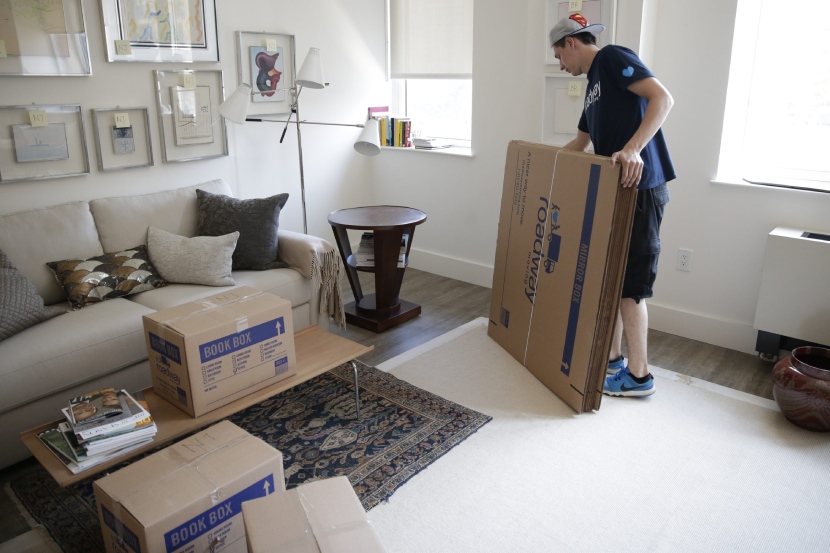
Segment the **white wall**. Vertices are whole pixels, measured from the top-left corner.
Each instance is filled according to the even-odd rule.
[[[191,64],[149,63],[107,63],[98,0],[83,0],[93,75],[86,77],[0,77],[0,105],[57,104],[81,104],[84,117],[91,170],[88,176],[0,184],[0,214],[75,200],[150,192],[200,183],[213,178],[224,178],[240,197],[261,197],[287,191],[291,195],[281,218],[281,227],[302,231],[296,127],[291,126],[282,146],[277,142],[283,125],[249,123],[241,127],[227,123],[231,156],[183,163],[163,164],[154,91],[153,69],[223,69],[227,95],[237,86],[236,30],[295,34],[297,65],[301,64],[310,46],[321,48],[326,79],[332,86],[323,90],[305,90],[301,97],[301,116],[310,121],[363,123],[372,89],[384,89],[384,0],[307,0],[303,2],[284,0],[216,0],[220,62]],[[309,218],[309,231],[326,237],[332,236],[324,215],[347,202],[368,203],[367,160],[351,148],[360,128],[305,126],[303,136],[308,205],[315,215]],[[149,106],[155,166],[112,172],[98,172],[90,109],[118,106]]]
[[[671,185],[672,200],[667,209],[663,233],[663,249],[655,295],[650,304],[651,327],[698,340],[752,353],[756,334],[752,326],[759,287],[767,233],[780,224],[829,231],[830,195],[756,187],[711,183],[716,173],[737,0],[618,0],[621,28],[617,28],[617,41],[642,52],[657,76],[672,91],[676,104],[664,128],[679,176]],[[544,0],[511,1],[477,0],[475,6],[473,132],[475,159],[461,159],[386,151],[374,163],[376,188],[374,202],[410,205],[424,210],[429,217],[414,239],[413,266],[486,286],[490,286],[504,158],[509,139],[541,140],[542,81],[548,67],[544,63]],[[678,247],[694,250],[692,273],[674,269]],[[645,21],[646,28],[631,27]]]

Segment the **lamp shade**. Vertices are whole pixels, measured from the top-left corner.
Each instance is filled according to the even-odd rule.
[[[246,83],[242,83],[237,88],[232,95],[219,106],[218,111],[221,116],[235,123],[244,124],[246,120],[247,112],[250,100],[252,87]]]
[[[310,48],[296,78],[296,83],[300,86],[315,89],[321,89],[325,87],[319,48]]]
[[[369,119],[354,146],[355,150],[362,155],[372,156],[377,155],[381,152],[379,134],[379,125],[377,119]]]

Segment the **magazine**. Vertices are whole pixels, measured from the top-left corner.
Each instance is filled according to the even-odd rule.
[[[71,413],[66,407],[62,411],[65,417],[77,437],[79,442],[82,443],[93,438],[101,436],[107,436],[135,428],[138,424],[150,424],[144,422],[146,418],[152,420],[149,412],[145,409],[125,390],[120,390],[117,394],[124,395],[126,410],[116,417],[99,420],[90,425],[77,426],[73,422]]]
[[[152,442],[152,437],[110,452],[88,457],[87,459],[81,462],[74,461],[74,458],[68,457],[69,453],[63,434],[57,427],[40,432],[37,436],[74,475],[85,470],[130,452]],[[63,447],[59,445],[58,437],[64,445]]]
[[[84,426],[94,423],[101,420],[121,415],[125,407],[119,394],[112,388],[97,390],[71,399],[69,403],[69,411],[72,418],[70,421],[77,427]]]

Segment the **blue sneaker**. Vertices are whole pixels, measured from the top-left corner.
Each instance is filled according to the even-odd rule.
[[[609,361],[607,368],[607,374],[612,375],[616,374],[627,366],[625,362],[625,358],[621,355],[614,361]]]
[[[632,396],[639,397],[651,395],[655,392],[654,380],[651,374],[648,375],[648,381],[641,384],[634,380],[628,368],[624,366],[617,374],[606,377],[603,392],[608,395],[617,396]]]

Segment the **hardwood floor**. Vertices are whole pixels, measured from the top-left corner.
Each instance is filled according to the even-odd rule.
[[[379,334],[348,324],[346,329],[339,329],[332,325],[330,331],[365,345],[374,345],[376,349],[360,359],[367,363],[376,365],[474,319],[489,316],[490,289],[409,268],[405,273],[400,298],[422,305],[422,314],[416,318]],[[649,363],[660,367],[772,400],[771,365],[755,356],[684,338],[655,330],[649,330]],[[364,294],[374,292],[373,274],[359,273]],[[353,295],[346,280],[343,292],[346,303],[353,301]]]

